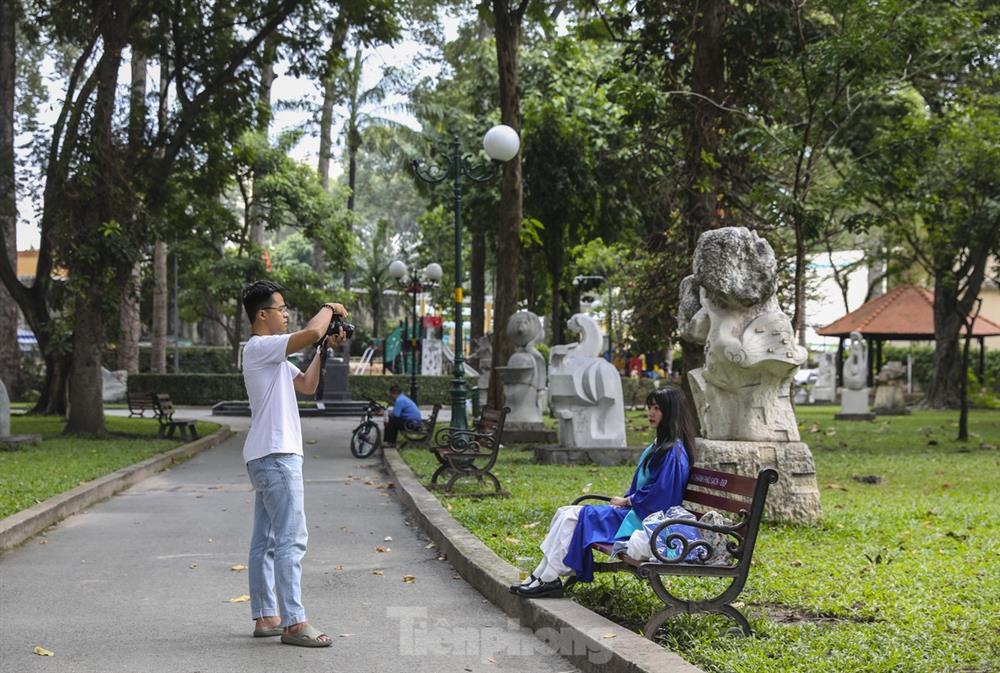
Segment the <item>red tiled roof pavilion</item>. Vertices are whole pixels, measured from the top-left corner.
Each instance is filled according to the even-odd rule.
[[[832,323],[817,330],[818,335],[848,338],[853,331],[859,332],[868,340],[934,340],[933,302],[933,293],[926,288],[909,285],[895,287],[885,294],[871,300]],[[1000,326],[980,315],[973,326],[972,338],[1000,335]],[[961,333],[966,331],[963,326]]]

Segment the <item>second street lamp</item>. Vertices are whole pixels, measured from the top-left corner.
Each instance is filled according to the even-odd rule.
[[[420,332],[417,315],[417,294],[436,287],[442,278],[443,272],[442,267],[436,263],[430,263],[421,272],[415,269],[409,270],[402,261],[396,260],[389,265],[389,275],[404,287],[404,291],[412,295],[412,330],[410,335],[410,365],[411,375],[410,398],[418,405],[418,387],[416,381],[416,375],[417,361],[416,356],[419,346]]]
[[[452,143],[447,169],[418,160],[413,161],[413,168],[417,178],[432,184],[440,183],[449,178],[453,179],[454,191],[455,287],[454,291],[455,309],[455,332],[453,377],[451,394],[452,403],[450,428],[466,429],[468,425],[466,414],[466,385],[465,381],[462,328],[463,322],[463,278],[461,260],[462,231],[461,226],[462,191],[462,178],[466,177],[475,182],[485,182],[495,177],[497,164],[473,165],[469,158],[462,155],[457,137]],[[497,125],[490,129],[483,138],[483,146],[489,157],[497,162],[505,162],[516,156],[519,149],[519,139],[515,130],[505,125]]]

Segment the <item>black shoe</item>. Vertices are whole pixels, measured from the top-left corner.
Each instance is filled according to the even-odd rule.
[[[521,588],[531,584],[536,580],[538,580],[538,578],[532,574],[521,584],[518,584],[509,586],[509,593],[517,594]]]
[[[518,587],[515,593],[519,596],[529,598],[560,598],[564,595],[562,582],[558,578],[550,582],[541,582],[536,586],[529,588]]]

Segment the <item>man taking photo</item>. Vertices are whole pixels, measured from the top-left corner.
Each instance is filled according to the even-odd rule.
[[[243,304],[251,325],[252,334],[243,351],[243,373],[251,409],[251,425],[244,444],[243,456],[255,495],[254,521],[248,563],[248,577],[255,637],[281,636],[281,643],[310,647],[329,647],[333,640],[308,623],[301,601],[301,562],[306,550],[308,536],[304,508],[304,491],[302,475],[302,436],[296,394],[311,395],[315,393],[320,375],[320,349],[342,343],[346,338],[342,331],[326,339],[327,329],[334,315],[347,316],[347,310],[339,303],[325,303],[302,330],[288,334],[288,311],[279,285],[270,281],[257,281],[243,290]],[[287,356],[319,343],[315,355],[304,373],[287,360]]]

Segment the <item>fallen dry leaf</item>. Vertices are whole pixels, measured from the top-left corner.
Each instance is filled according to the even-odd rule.
[[[317,443],[317,440],[313,439],[309,439],[311,440],[307,440],[306,443],[308,445],[313,445]]]
[[[38,544],[43,545],[47,544],[47,540],[45,539],[40,539],[38,542]]]
[[[496,661],[494,657],[490,657],[486,659],[488,660],[487,661],[492,664],[496,664]]]
[[[522,525],[522,528],[529,529],[535,528],[535,527],[539,525],[540,522],[536,521],[531,523]]]
[[[196,563],[191,563],[189,567],[191,569],[196,569],[198,566],[198,564]]]
[[[412,575],[404,575],[403,578],[403,582],[408,584],[413,583],[416,581],[416,577]]]
[[[605,639],[611,639],[616,638],[617,634],[613,633],[607,633],[603,635],[604,640]]]
[[[799,567],[803,565],[803,561],[797,559],[792,561],[791,561],[790,565],[794,566],[795,567]]]
[[[378,576],[383,576],[384,574],[385,573],[381,570],[374,570],[373,569],[372,574]]]
[[[437,545],[433,542],[429,542],[425,547],[425,549],[430,549],[435,547]]]
[[[353,636],[355,634],[345,633],[342,633],[337,635],[341,638],[348,638]]]
[[[230,570],[235,572],[239,572],[247,570],[247,566],[246,566],[242,564],[237,564],[230,567]]]
[[[370,486],[375,484],[369,479],[365,479],[363,483]]]
[[[390,536],[385,536],[384,539],[384,541],[389,542],[393,541],[393,538]]]
[[[343,570],[343,565],[337,565],[336,567],[335,565],[335,570],[339,571]]]
[[[588,493],[591,491],[592,487],[592,482],[590,482],[583,486],[581,490],[582,493]]]
[[[519,545],[521,541],[517,538],[513,537],[507,537],[505,540],[508,544],[513,545]]]
[[[250,599],[250,595],[244,594],[237,597],[228,599],[224,602],[233,603],[237,603],[248,602]]]
[[[446,561],[448,556],[444,553],[440,553],[437,557],[438,562],[439,561]]]
[[[830,483],[832,484],[827,485],[827,489],[831,490],[835,490],[846,491],[848,490],[844,487],[840,485],[835,483]]]
[[[380,546],[375,548],[375,552],[383,553],[391,551],[391,549],[386,547],[382,547]]]
[[[40,656],[54,656],[55,653],[40,646],[34,646],[33,653]]]

